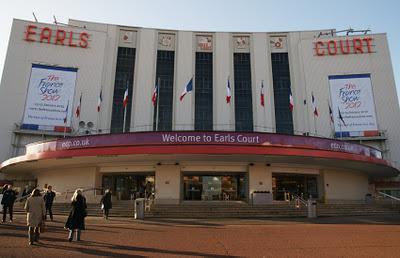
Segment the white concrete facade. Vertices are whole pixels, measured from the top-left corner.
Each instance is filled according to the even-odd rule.
[[[0,161],[24,153],[23,144],[44,138],[30,135],[21,137],[19,147],[11,147],[15,125],[21,123],[29,78],[32,63],[79,68],[76,86],[74,106],[75,108],[81,92],[84,98],[80,120],[93,122],[96,127],[106,133],[110,128],[117,52],[119,44],[119,31],[128,29],[136,33],[134,45],[136,52],[133,92],[132,96],[131,131],[152,131],[153,112],[151,96],[155,82],[155,77],[158,34],[167,32],[163,30],[119,26],[71,20],[69,25],[77,32],[88,31],[90,35],[89,45],[86,49],[24,41],[23,36],[27,25],[36,23],[18,20],[14,20],[10,41],[1,83],[0,108],[4,111],[14,103],[20,103],[16,108],[1,113],[0,138],[1,146]],[[396,163],[400,161],[400,115],[389,51],[385,34],[373,34],[374,53],[330,56],[319,56],[315,54],[314,43],[319,31],[308,31],[304,32],[287,32],[277,34],[286,37],[290,64],[291,83],[295,106],[293,121],[295,135],[307,132],[324,137],[333,137],[329,121],[327,102],[330,98],[328,76],[339,74],[354,74],[367,73],[371,74],[376,113],[379,129],[386,132],[387,139],[384,143],[371,141],[363,142],[383,149],[385,158]],[[190,94],[180,103],[179,97],[189,79],[194,75],[195,37],[202,34],[211,35],[213,39],[213,68],[214,130],[234,130],[234,107],[233,54],[232,37],[236,35],[249,35],[250,42],[253,100],[253,115],[254,131],[267,132],[275,132],[275,120],[272,76],[271,67],[271,48],[269,41],[278,33],[247,33],[243,34],[222,32],[201,33],[186,31],[166,31],[175,35],[175,64],[173,114],[173,130],[194,130],[194,93]],[[310,96],[312,91],[318,102],[318,108],[321,115],[314,124]],[[232,90],[232,102],[229,106],[224,101],[226,94],[226,84],[229,76]],[[260,81],[264,81],[266,106],[262,108],[259,104]],[[98,94],[103,89],[102,111],[98,115],[96,109]],[[74,130],[78,129],[78,121],[72,117]],[[50,24],[37,24],[55,29],[60,28]]]
[[[246,33],[174,31],[93,23],[84,21],[70,20],[69,26],[58,26],[14,19],[0,89],[0,162],[25,153],[25,144],[63,135],[46,132],[26,132],[15,130],[22,120],[32,64],[42,64],[78,68],[73,108],[75,108],[82,92],[83,98],[80,120],[94,123],[94,127],[105,133],[110,132],[118,46],[126,46],[121,40],[121,30],[133,32],[133,42],[128,46],[136,48],[135,65],[133,84],[131,122],[131,132],[152,131],[154,112],[151,97],[155,83],[158,41],[160,32],[175,35],[173,49],[175,53],[173,95],[173,110],[172,129],[177,131],[194,130],[195,96],[196,86],[194,81],[193,91],[180,102],[179,97],[185,86],[195,73],[196,35],[212,36],[213,70],[213,130],[235,131],[235,115],[233,54],[236,50],[232,39],[237,35],[249,37],[249,51],[251,59],[253,122],[255,132],[275,132],[275,111],[271,54],[271,43],[277,35],[286,39],[285,48],[279,51],[287,52],[289,57],[291,87],[295,103],[293,118],[294,134],[308,133],[332,139],[332,131],[327,103],[330,97],[328,76],[369,73],[371,78],[378,130],[385,132],[385,139],[358,139],[381,150],[385,159],[400,166],[400,112],[386,34],[373,34],[373,52],[364,54],[332,55],[318,56],[315,52],[315,43],[319,38],[320,31],[269,33]],[[35,171],[39,185],[49,184],[59,186],[57,191],[64,192],[80,183],[80,187],[100,187],[102,173],[143,172],[154,172],[156,178],[155,182],[156,198],[161,203],[179,203],[181,199],[181,176],[184,171],[205,171],[215,173],[223,171],[247,173],[249,177],[248,186],[249,193],[256,191],[272,191],[272,178],[274,173],[315,174],[321,179],[319,192],[328,199],[363,199],[368,190],[368,176],[351,171],[336,170],[331,168],[316,168],[312,164],[304,169],[285,164],[267,166],[256,163],[252,166],[240,163],[229,166],[218,163],[205,164],[157,165],[153,163],[142,164],[132,163],[122,167],[115,164],[100,166],[60,170]],[[71,47],[23,40],[27,26],[32,24],[56,30],[60,28],[77,32],[87,32],[90,36],[87,48]],[[311,102],[311,91],[316,98],[320,116],[314,121]],[[225,103],[227,78],[232,88],[232,99],[229,105]],[[260,83],[264,81],[265,107],[261,107],[259,101]],[[99,92],[102,88],[103,100],[100,114],[96,111]],[[73,136],[78,134],[78,118],[72,117]],[[320,40],[340,39],[333,31],[332,36],[322,36]],[[341,193],[330,189],[337,189],[340,184]],[[347,37],[352,39],[361,35]]]

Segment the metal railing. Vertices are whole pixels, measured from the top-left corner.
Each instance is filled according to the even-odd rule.
[[[308,205],[307,201],[300,196],[295,194],[291,194],[291,201],[290,199],[289,203],[291,206],[294,202],[294,206],[299,209],[299,207],[300,209],[302,204],[305,207],[309,206]]]
[[[379,195],[375,197],[375,201],[381,204],[384,204],[389,205],[393,208],[400,208],[400,198],[395,197],[391,195],[387,194],[383,192],[378,191],[377,194]]]

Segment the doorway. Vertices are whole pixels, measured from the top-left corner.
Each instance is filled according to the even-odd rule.
[[[314,175],[296,174],[273,173],[272,177],[272,181],[273,199],[276,200],[288,200],[292,195],[296,195],[302,197],[303,199],[314,198],[318,198],[318,176]]]
[[[184,174],[182,179],[183,183],[183,200],[190,201],[246,201],[248,197],[247,195],[248,189],[248,177],[246,173],[217,174],[208,173],[206,174]]]
[[[147,198],[152,195],[154,195],[155,178],[154,173],[125,173],[123,174],[107,174],[103,175],[102,179],[102,183],[103,189],[110,189],[113,196],[115,196],[117,200],[133,200],[137,198]]]

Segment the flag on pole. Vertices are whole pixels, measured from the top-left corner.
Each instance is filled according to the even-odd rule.
[[[227,84],[227,88],[226,86],[227,92],[226,99],[226,103],[229,104],[231,99],[231,91],[229,78],[228,77]]]
[[[76,107],[76,112],[75,113],[77,118],[80,118],[81,105],[82,99],[82,93],[81,93],[79,102],[77,108]]]
[[[317,109],[315,97],[314,96],[312,91],[312,103],[313,111],[314,115],[318,117],[319,113],[318,115],[318,111]]]
[[[126,89],[124,93],[123,103],[121,104],[123,104],[123,108],[125,108],[128,103],[128,82],[127,85]]]
[[[152,99],[153,106],[155,106],[157,102],[159,87],[156,83],[155,86],[153,90]]]
[[[333,114],[331,107],[328,102],[329,111],[330,119],[330,120],[332,124],[334,123]]]
[[[66,113],[64,119],[64,124],[66,125],[68,117],[69,102],[68,100],[67,106],[65,112]]]
[[[101,89],[98,100],[97,111],[98,112],[100,112],[101,108],[102,98],[102,89]]]
[[[190,93],[193,89],[193,79],[192,77],[185,87],[182,93],[181,92],[180,101],[182,101],[184,97],[187,93]]]
[[[344,126],[347,126],[344,120],[340,111],[339,106],[338,109],[338,113],[339,119],[343,122]]]
[[[265,107],[264,106],[265,104],[264,95],[264,87],[263,82],[262,80],[261,87],[260,98],[260,102],[261,106]]]
[[[289,88],[290,92],[289,97],[289,107],[290,111],[294,112],[293,111],[294,107],[294,100],[292,95],[291,88]]]

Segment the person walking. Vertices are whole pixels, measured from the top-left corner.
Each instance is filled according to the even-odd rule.
[[[45,204],[39,189],[34,189],[31,194],[31,195],[27,200],[24,207],[27,214],[27,224],[29,228],[28,232],[29,240],[29,245],[33,245],[35,242],[39,242],[40,232],[40,227],[43,222],[44,217],[46,212]]]
[[[84,221],[87,214],[86,207],[87,209],[86,200],[84,196],[83,197],[82,190],[80,189],[76,189],[71,199],[71,210],[68,217],[65,227],[69,230],[69,234],[68,239],[71,242],[73,239],[74,232],[76,231],[76,240],[80,242],[81,230],[85,230],[85,221]]]
[[[45,219],[46,221],[47,219],[47,212],[49,212],[49,215],[52,222],[53,220],[52,207],[54,199],[56,195],[55,192],[52,191],[52,187],[53,186],[49,185],[46,192],[45,191],[44,198],[46,208]]]
[[[9,211],[10,221],[11,223],[13,219],[13,207],[16,197],[16,192],[12,189],[11,185],[5,185],[3,189],[3,197],[1,201],[1,203],[3,206],[3,215],[2,222],[4,223],[6,220],[6,216],[7,210]]]
[[[103,217],[108,221],[109,211],[112,207],[112,203],[111,196],[112,198],[111,192],[108,188],[107,190],[106,188],[105,193],[102,197],[100,203],[103,210]]]

